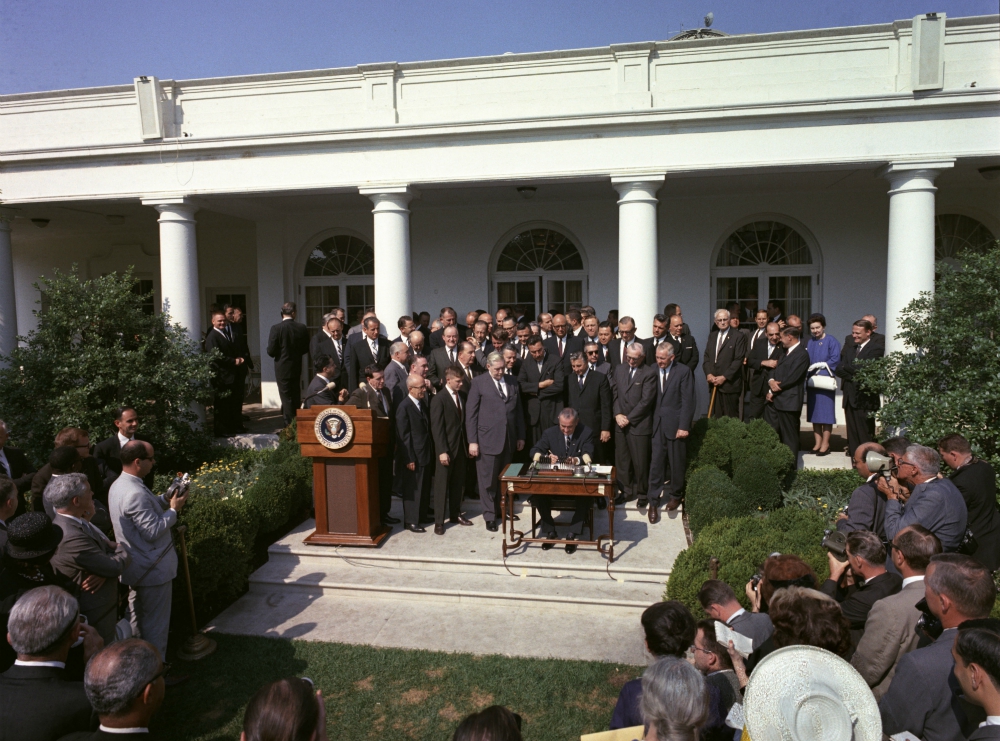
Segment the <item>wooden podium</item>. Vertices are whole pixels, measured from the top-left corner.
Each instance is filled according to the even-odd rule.
[[[314,498],[316,530],[304,540],[308,544],[376,547],[385,538],[390,529],[380,522],[379,499],[378,458],[386,454],[390,432],[388,420],[375,417],[372,411],[351,406],[314,406],[309,409],[297,409],[297,437],[303,456],[313,457]],[[331,409],[341,410],[353,426],[353,433],[339,442],[343,446],[334,450],[321,442],[316,433],[316,419]],[[338,419],[333,424],[341,430],[346,426]]]

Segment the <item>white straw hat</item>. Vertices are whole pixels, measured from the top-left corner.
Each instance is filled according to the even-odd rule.
[[[746,728],[752,741],[881,741],[882,733],[880,714],[872,692],[863,678],[850,664],[835,654],[817,647],[796,645],[780,649],[765,656],[755,668],[746,689],[744,705]]]

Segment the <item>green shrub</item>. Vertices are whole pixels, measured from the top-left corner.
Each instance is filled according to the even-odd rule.
[[[854,469],[832,470],[807,470],[798,471],[784,498],[785,506],[816,511],[829,522],[833,522],[838,514],[847,504],[853,491],[865,481]]]
[[[719,518],[747,514],[746,512],[735,512],[732,508],[739,503],[741,493],[726,474],[716,466],[710,465],[700,468],[692,474],[687,484],[687,495],[685,499],[685,512],[688,518],[688,524],[693,534],[697,535]]]
[[[743,605],[750,608],[745,596],[745,586],[771,552],[796,554],[810,564],[821,581],[828,576],[826,551],[820,545],[826,524],[822,517],[812,511],[784,508],[764,515],[722,519],[705,528],[699,535],[692,546],[680,554],[675,562],[667,584],[666,598],[680,600],[689,607],[695,615],[702,615],[702,610],[696,596],[703,583],[710,578],[709,563],[712,556],[720,560],[718,576],[732,587]]]
[[[739,514],[752,514],[755,510],[764,511],[770,511],[779,508],[782,504],[782,491],[780,482],[777,474],[767,461],[761,458],[748,458],[734,464],[733,483],[742,494],[744,512]]]

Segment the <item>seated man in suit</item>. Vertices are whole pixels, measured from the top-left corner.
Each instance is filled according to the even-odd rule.
[[[725,624],[734,631],[751,639],[755,649],[769,639],[775,630],[768,613],[746,611],[738,601],[735,592],[726,582],[716,579],[705,581],[698,593],[698,600],[707,615]]]
[[[303,406],[307,409],[313,406],[333,405],[344,403],[348,396],[348,391],[345,387],[338,390],[337,379],[341,377],[341,372],[336,360],[332,356],[321,354],[315,358],[314,363],[316,374],[307,388]]]
[[[785,350],[785,355],[779,359],[768,383],[770,389],[766,399],[768,403],[765,409],[764,418],[779,435],[781,442],[790,448],[797,460],[799,449],[799,431],[801,410],[805,396],[805,387],[807,371],[810,364],[808,353],[800,341],[800,329],[789,326],[781,331],[781,340]]]
[[[840,562],[832,552],[828,552],[830,577],[820,587],[820,591],[837,600],[850,624],[855,645],[860,639],[869,613],[876,601],[898,593],[902,587],[902,577],[886,570],[886,549],[881,540],[875,533],[865,530],[851,532],[847,537],[846,550],[847,562]],[[841,581],[849,568],[854,577],[854,584],[845,587]]]
[[[385,390],[384,371],[373,363],[364,369],[365,382],[351,393],[346,403],[361,409],[371,409],[376,417],[392,420],[392,400]],[[378,459],[378,469],[380,518],[382,523],[389,526],[399,524],[400,519],[390,516],[392,501],[395,433],[390,432],[386,454]]]
[[[131,559],[122,545],[114,543],[88,521],[94,510],[93,495],[86,477],[83,473],[69,473],[53,479],[45,490],[45,504],[55,512],[54,524],[62,530],[63,538],[50,562],[55,571],[67,577],[80,587],[79,608],[107,645],[115,639],[115,629],[118,618],[118,579]]]
[[[749,386],[750,394],[744,410],[744,420],[748,421],[763,418],[767,394],[770,390],[769,383],[771,375],[779,360],[785,354],[785,350],[781,343],[780,327],[775,323],[767,323],[764,338],[758,341],[751,349],[747,358],[747,366],[749,373]]]
[[[428,515],[431,478],[434,462],[434,447],[424,381],[422,377],[410,374],[405,383],[409,394],[398,403],[395,411],[396,451],[396,475],[399,480],[397,488],[403,501],[404,517],[404,528],[415,533],[424,533],[423,523],[428,522]]]
[[[64,680],[65,668],[71,645],[82,635],[84,639],[84,659],[88,659],[103,647],[103,642],[93,628],[82,623],[77,600],[64,590],[55,586],[42,586],[25,592],[11,609],[6,636],[17,655],[17,663],[0,676],[0,736],[11,741],[52,741],[72,732],[96,730],[97,724],[82,683]]]
[[[546,429],[531,449],[530,455],[535,462],[545,459],[549,462],[554,463],[567,461],[574,464],[590,463],[594,452],[593,432],[590,428],[579,423],[579,415],[572,407],[566,407],[559,412],[557,425]],[[574,553],[577,547],[572,541],[579,539],[586,519],[592,505],[592,497],[573,497],[575,507],[565,547],[567,553]],[[542,523],[541,528],[547,538],[557,539],[556,527],[551,512],[551,497],[546,495],[532,495],[532,500],[538,511]],[[542,545],[543,550],[549,550],[555,545],[547,542]]]
[[[166,667],[156,649],[148,642],[133,638],[113,644],[97,654],[87,666],[84,681],[86,694],[100,720],[101,730],[95,733],[75,733],[61,741],[114,741],[131,737],[139,741],[146,741],[157,738],[149,732],[150,721],[160,708],[164,697],[164,676]]]

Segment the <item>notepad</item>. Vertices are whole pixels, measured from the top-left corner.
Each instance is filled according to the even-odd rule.
[[[737,652],[745,659],[753,652],[753,643],[752,639],[734,631],[728,626],[720,621],[715,621],[716,638],[719,643],[728,649],[729,642],[732,641]]]

